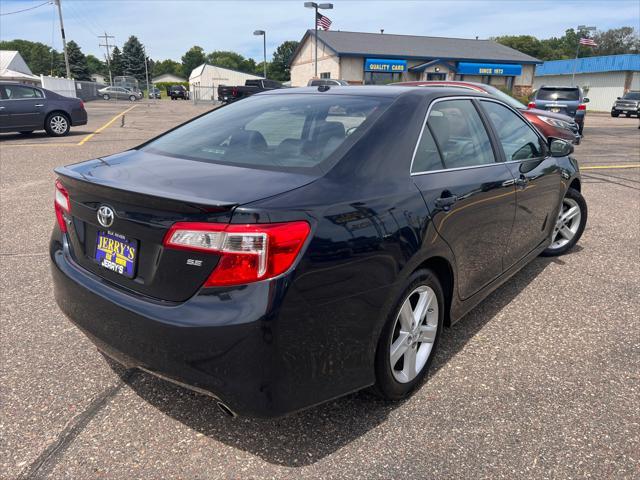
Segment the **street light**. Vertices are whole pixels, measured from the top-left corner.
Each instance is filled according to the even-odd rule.
[[[266,54],[266,31],[262,30],[256,30],[252,33],[256,36],[263,36],[263,48],[264,60],[263,64],[264,70],[264,76],[265,80],[267,77],[267,73]]]
[[[323,3],[319,4],[315,2],[305,2],[304,5],[306,8],[310,8],[314,9],[315,13],[314,17],[315,37],[315,77],[318,78],[318,29],[317,25],[318,23],[317,19],[318,15],[318,9],[333,9],[333,3]]]

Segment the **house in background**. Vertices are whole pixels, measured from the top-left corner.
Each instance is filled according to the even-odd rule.
[[[28,66],[18,51],[4,50],[0,50],[0,81],[7,81],[18,82],[33,85],[41,85],[40,77],[33,74]]]
[[[552,86],[569,86],[576,85],[582,88],[585,96],[589,97],[590,102],[587,106],[588,110],[603,111],[609,111],[617,97],[621,96],[630,90],[640,90],[640,54],[624,54],[618,55],[588,57],[576,59],[546,61],[536,69],[534,84],[535,89],[545,85]]]
[[[212,65],[205,63],[195,68],[191,73],[189,79],[189,89],[194,100],[217,100],[217,87],[221,85],[231,86],[244,85],[246,80],[251,79],[262,79],[263,77]]]
[[[152,78],[151,80],[153,84],[162,83],[177,83],[186,82],[187,79],[170,73],[166,73]]]
[[[90,76],[92,82],[95,82],[99,84],[103,84],[107,85],[109,83],[107,78],[103,75],[98,73],[95,73]]]

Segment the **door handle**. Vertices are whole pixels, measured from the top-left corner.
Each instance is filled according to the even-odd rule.
[[[456,195],[452,195],[449,191],[443,191],[440,198],[435,199],[435,205],[437,208],[441,208],[447,211],[451,206],[457,202],[458,198]]]
[[[45,105],[43,104],[36,104],[35,107],[42,107]]]
[[[0,106],[0,110],[2,110],[6,108],[4,106]]]

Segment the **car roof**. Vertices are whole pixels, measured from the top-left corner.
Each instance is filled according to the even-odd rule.
[[[371,85],[363,86],[352,86],[342,86],[302,87],[287,89],[272,90],[258,93],[257,95],[287,95],[306,94],[329,95],[343,95],[394,98],[411,94],[426,97],[461,96],[460,88],[453,87],[449,88],[437,87],[413,86],[375,86]],[[470,91],[464,93],[465,96],[471,95],[476,96],[491,97],[483,92]]]

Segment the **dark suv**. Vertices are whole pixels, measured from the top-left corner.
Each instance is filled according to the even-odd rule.
[[[584,97],[580,87],[574,86],[542,86],[536,91],[533,99],[529,104],[529,108],[534,108],[567,115],[573,118],[578,125],[580,135],[582,135],[586,113],[586,105],[589,101],[588,97]]]
[[[640,118],[640,91],[629,91],[622,97],[618,97],[611,109],[611,117],[618,117],[621,113],[629,117],[635,115]]]
[[[185,100],[189,99],[189,93],[187,89],[182,85],[174,85],[172,86],[171,86],[168,93],[172,100],[178,99],[179,98]]]

